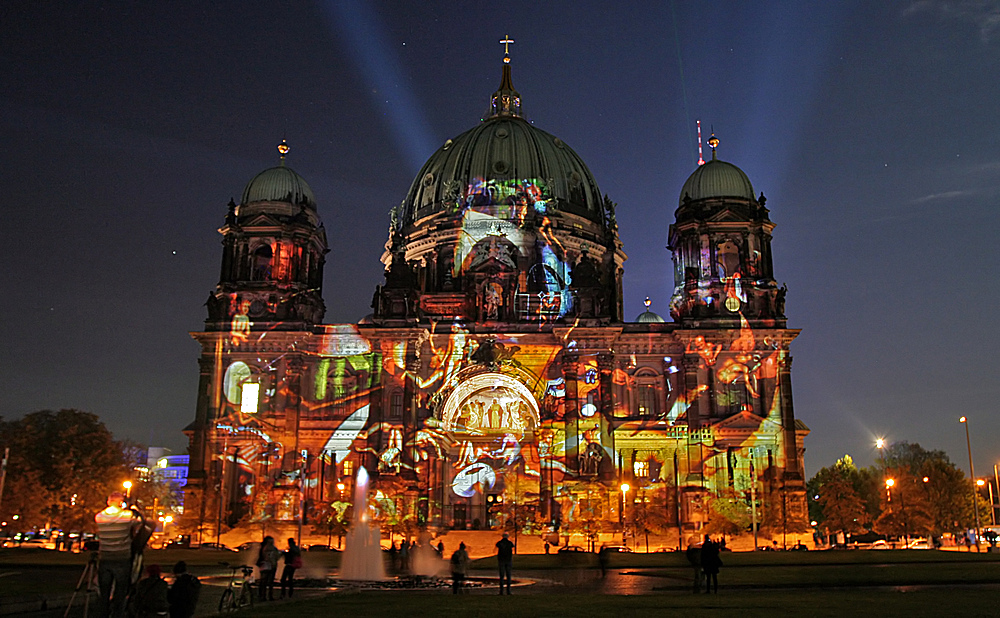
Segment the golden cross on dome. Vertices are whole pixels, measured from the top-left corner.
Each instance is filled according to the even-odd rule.
[[[505,34],[505,38],[498,42],[506,47],[504,52],[505,56],[509,56],[509,44],[513,44],[515,41]]]

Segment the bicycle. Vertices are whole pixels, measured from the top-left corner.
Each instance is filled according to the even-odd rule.
[[[244,565],[232,566],[228,562],[219,563],[233,570],[227,587],[223,593],[219,603],[219,613],[235,612],[245,608],[254,608],[254,596],[252,587],[253,579],[253,567]],[[242,570],[243,580],[237,581],[236,574],[238,570]]]

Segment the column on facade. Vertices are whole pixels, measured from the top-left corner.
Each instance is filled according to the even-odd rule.
[[[784,468],[783,479],[800,482],[804,480],[799,459],[793,408],[791,377],[792,358],[786,350],[780,361],[778,375],[780,394],[782,436],[783,442]]]
[[[578,368],[578,356],[574,353],[564,352],[562,359],[561,368],[564,380],[565,391],[564,402],[564,415],[566,443],[574,445],[566,450],[566,458],[565,465],[572,470],[579,470],[579,457],[580,453],[579,436],[579,406],[577,390]]]

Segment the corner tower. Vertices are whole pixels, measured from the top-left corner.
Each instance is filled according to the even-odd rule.
[[[784,326],[784,288],[778,288],[774,279],[771,252],[771,233],[775,225],[769,220],[763,193],[756,197],[750,180],[740,168],[717,158],[716,152],[719,142],[714,133],[708,142],[712,149],[712,159],[693,172],[683,186],[675,219],[669,230],[668,244],[674,263],[674,289],[671,300],[671,316],[683,324],[727,323],[742,318],[774,326]]]
[[[208,299],[207,330],[232,330],[235,338],[246,338],[252,324],[268,324],[268,329],[295,330],[322,322],[325,308],[321,293],[325,255],[328,251],[325,230],[317,212],[315,197],[305,180],[284,163],[289,148],[284,139],[279,146],[280,162],[278,166],[260,172],[245,186],[240,205],[231,201],[224,225],[219,230],[223,237],[223,256],[219,283]]]

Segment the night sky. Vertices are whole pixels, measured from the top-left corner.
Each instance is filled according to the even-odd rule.
[[[420,166],[442,142],[477,124],[500,80],[503,35],[510,34],[514,83],[529,119],[576,150],[614,202],[626,253],[626,315],[636,316],[648,294],[655,310],[666,316],[673,274],[665,239],[684,179],[697,167],[696,119],[720,137],[719,157],[743,168],[772,211],[775,277],[788,285],[788,324],[803,331],[792,347],[795,412],[811,429],[805,459],[809,476],[848,452],[862,465],[873,461],[877,436],[943,450],[967,470],[962,414],[969,417],[977,469],[984,475],[999,459],[1000,342],[992,315],[1000,304],[995,248],[1000,240],[1000,3],[974,0],[873,2],[368,2],[7,2],[0,6],[0,94],[3,290],[0,414],[8,420],[36,410],[72,407],[97,413],[117,436],[184,451],[182,429],[195,415],[199,347],[186,333],[203,328],[204,302],[218,280],[225,206],[257,172],[277,164],[276,144],[285,136],[292,148],[287,162],[313,187],[330,241],[324,290],[328,322],[353,322],[368,314],[391,209],[401,201]]]

